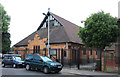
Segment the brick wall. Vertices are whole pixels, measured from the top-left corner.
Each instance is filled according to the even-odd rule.
[[[95,60],[93,60],[97,58],[96,51],[94,50],[92,50],[92,56],[90,53],[90,49],[86,48],[86,55],[83,55],[83,49],[84,45],[75,43],[58,43],[56,44],[50,44],[50,49],[56,49],[57,51],[57,55],[53,56],[54,57],[58,59],[61,59],[62,55],[61,57],[61,51],[63,48],[63,54],[64,58],[63,56],[64,61],[70,60],[70,58],[72,62],[73,61],[74,63],[77,58],[77,52],[79,48],[80,50],[80,57],[81,63],[84,63],[95,62]],[[17,52],[17,53],[16,52],[15,50],[15,53],[17,54],[18,53],[19,54],[21,54],[24,58],[22,59],[26,58],[27,54],[33,54],[34,45],[35,46],[40,46],[40,52],[44,52],[42,51],[44,48],[47,49],[45,42],[47,41],[47,38],[40,39],[39,35],[38,34],[37,32],[33,40],[29,39],[31,40],[28,40],[28,45],[26,46],[17,47],[14,49],[17,50]],[[46,49],[46,54],[47,56],[48,52]],[[64,52],[66,52],[66,56],[65,57]],[[20,50],[27,50],[25,51],[19,51]]]
[[[116,56],[114,52],[115,51],[106,51],[102,53],[102,71],[107,72],[118,72],[118,63],[116,61]]]

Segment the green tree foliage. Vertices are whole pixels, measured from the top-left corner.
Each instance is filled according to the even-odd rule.
[[[79,36],[82,40],[82,41],[85,45],[86,46],[88,47],[97,49],[98,53],[98,59],[101,59],[101,54],[103,50],[106,46],[111,46],[111,44],[115,43],[117,40],[117,38],[120,32],[119,33],[120,28],[119,30],[117,23],[118,19],[116,17],[112,17],[109,13],[105,13],[103,11],[96,13],[92,14],[89,18],[87,18],[84,22],[85,27],[84,28],[80,27],[79,30],[78,34]]]
[[[10,38],[10,34],[8,30],[9,29],[10,21],[10,17],[9,17],[4,9],[4,8],[0,3],[0,34],[2,37],[2,39],[0,43],[2,42],[1,46],[0,47],[0,51],[1,49],[3,53],[5,53],[9,51],[10,49],[10,45],[11,43]]]
[[[94,48],[98,48],[103,49],[107,46],[111,46],[111,44],[117,41],[117,38],[119,34],[119,29],[117,23],[118,19],[111,16],[109,15],[111,14],[107,13],[106,14],[102,11],[103,12],[100,12],[93,14],[88,18],[87,17],[86,21],[83,22],[85,22],[85,26],[84,28],[80,27],[79,30],[78,34],[80,38],[81,38],[83,42],[87,47]]]

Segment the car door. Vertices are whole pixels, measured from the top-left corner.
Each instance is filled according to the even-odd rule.
[[[33,63],[34,67],[35,68],[41,69],[42,67],[43,62],[42,61],[39,55],[34,55],[34,60],[33,61],[34,65]]]
[[[7,61],[9,65],[12,65],[13,64],[13,60],[12,56],[8,56],[8,57]]]
[[[34,58],[33,60],[33,55],[30,55],[27,60],[27,63],[31,65],[29,66],[33,68],[34,66],[34,60],[33,62]]]
[[[11,63],[11,58],[13,57],[9,56],[6,56],[4,61],[6,65],[10,65]]]
[[[3,60],[3,63],[8,64],[7,58],[9,57],[5,56]]]

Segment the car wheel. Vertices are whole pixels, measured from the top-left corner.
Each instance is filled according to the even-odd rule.
[[[18,66],[15,64],[14,63],[12,67],[15,68]]]
[[[2,67],[5,67],[5,63],[2,63]]]
[[[30,65],[28,64],[27,63],[26,68],[27,71],[30,70]]]
[[[44,67],[43,71],[45,74],[49,73],[49,68],[48,67]]]

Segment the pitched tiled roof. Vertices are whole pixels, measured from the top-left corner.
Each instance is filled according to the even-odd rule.
[[[54,26],[56,27],[51,27],[50,30],[50,43],[58,43],[69,42],[70,39],[68,38],[63,26]],[[48,32],[47,34],[48,30],[47,28],[42,28],[44,29],[40,29],[38,32],[39,37],[40,35],[40,39],[45,38],[46,37],[47,39]]]
[[[65,20],[65,19],[58,16],[52,13],[53,16],[63,25],[65,30],[67,34],[69,39],[71,39],[69,41],[71,42],[78,43],[82,44],[82,40],[79,38],[77,32],[78,34],[78,31],[79,27],[75,24],[67,20]]]
[[[52,13],[50,13],[54,18],[62,24],[62,26],[58,26],[52,27],[50,29],[50,43],[57,43],[70,42],[82,44],[82,40],[78,37],[77,32],[78,34],[78,29],[79,27],[78,26],[74,24],[69,21],[65,20],[65,19],[58,16]],[[43,24],[43,21],[44,23],[46,16],[44,19],[37,30],[37,31],[33,32],[32,34],[25,38],[21,41],[14,45],[15,46],[29,45],[28,44],[28,40],[32,40],[34,37],[36,33],[37,32],[38,32],[38,34],[41,39],[46,37],[47,39],[47,30],[48,32],[47,28],[45,28],[41,29],[41,28]]]
[[[25,38],[14,45],[15,47],[18,46],[27,46],[28,44],[28,40],[31,40],[35,37],[36,31],[34,32]]]

